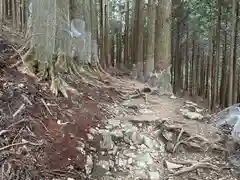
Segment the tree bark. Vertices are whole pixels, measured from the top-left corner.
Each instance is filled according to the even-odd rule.
[[[231,106],[233,103],[235,98],[234,96],[235,90],[232,88],[234,88],[234,84],[232,84],[236,82],[233,82],[234,78],[234,63],[236,56],[236,42],[237,24],[237,0],[233,0],[232,3],[232,17],[233,21],[232,34],[231,53],[231,57],[229,63],[229,69],[230,69],[229,73],[229,78],[228,95],[228,106]]]
[[[154,0],[149,0],[148,5],[148,24],[147,28],[148,28],[147,34],[148,38],[147,51],[147,58],[145,63],[146,63],[144,67],[145,67],[144,71],[145,75],[145,80],[148,80],[150,76],[150,73],[153,72],[154,68],[154,60],[155,36],[155,30],[156,12],[156,5]]]
[[[137,59],[137,76],[138,80],[143,81],[144,81],[143,70],[143,65],[144,61],[143,56],[143,48],[144,32],[144,17],[143,13],[144,7],[144,0],[139,0],[138,7],[138,36],[137,53],[136,51]]]
[[[170,0],[160,0],[158,1],[157,12],[157,20],[155,36],[156,36],[155,47],[155,70],[158,74],[162,72],[161,76],[159,76],[159,82],[158,86],[162,92],[163,93],[172,93],[171,78],[171,74],[170,70],[171,66],[171,34],[172,20],[171,16],[172,6],[172,1]]]

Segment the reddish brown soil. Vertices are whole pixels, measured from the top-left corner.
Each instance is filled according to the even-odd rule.
[[[9,139],[8,143],[12,143],[12,139],[18,135],[28,140],[35,141],[42,139],[44,139],[44,145],[30,152],[35,162],[27,156],[21,156],[17,158],[23,162],[33,165],[46,177],[46,168],[49,172],[51,170],[68,171],[69,165],[74,166],[74,169],[82,170],[85,160],[85,156],[76,149],[79,141],[84,140],[87,144],[87,138],[86,134],[91,127],[96,127],[105,119],[110,115],[101,107],[101,103],[107,103],[111,104],[115,100],[117,100],[118,93],[112,89],[92,87],[84,83],[76,85],[82,94],[82,97],[75,97],[70,95],[68,99],[61,97],[55,97],[49,90],[49,84],[42,82],[38,82],[33,78],[25,74],[20,73],[16,68],[9,68],[9,65],[13,63],[8,61],[8,58],[13,52],[8,46],[6,41],[3,42],[7,45],[0,46],[0,51],[2,55],[2,64],[0,72],[0,115],[1,119],[0,124],[1,129],[5,129],[13,123],[24,119],[34,121],[29,126],[31,131],[36,135],[32,136],[26,133],[21,133],[20,129],[24,127],[24,124],[17,125],[12,128],[12,132],[8,135]],[[14,118],[12,116],[24,102],[27,107],[23,110]],[[46,103],[55,104],[49,107],[52,114],[48,112],[41,99],[42,98]],[[33,105],[27,104],[22,95],[26,96],[31,101]],[[59,120],[67,125],[60,125],[56,122]],[[93,145],[98,149],[98,140]]]

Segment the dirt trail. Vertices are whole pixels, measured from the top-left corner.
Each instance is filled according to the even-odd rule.
[[[55,97],[49,90],[49,82],[39,82],[35,77],[31,77],[23,72],[21,68],[9,68],[17,61],[8,59],[14,52],[6,41],[3,41],[1,52],[0,87],[0,164],[1,168],[0,173],[3,179],[11,180],[22,179],[26,180],[39,179],[45,180],[50,179],[68,180],[91,179],[126,179],[130,180],[139,179],[174,179],[179,180],[184,179],[229,179],[237,179],[238,175],[234,169],[227,167],[221,153],[224,148],[221,144],[216,143],[219,139],[215,129],[206,122],[204,109],[193,103],[180,98],[164,96],[159,96],[156,91],[148,88],[144,85],[113,69],[101,78],[103,83],[101,87],[82,83],[73,85],[80,92],[81,96],[70,95],[68,99],[61,97]],[[224,173],[220,173],[218,169],[222,169]],[[206,160],[207,156],[213,159]],[[191,159],[191,162],[182,162]],[[217,149],[220,153],[212,150]],[[177,160],[181,162],[172,162]]]
[[[120,113],[115,117],[107,121],[105,125],[99,132],[104,136],[101,156],[98,156],[98,162],[93,165],[98,178],[101,172],[105,172],[100,175],[105,177],[101,179],[152,179],[150,180],[165,179],[181,180],[190,179],[212,179],[217,180],[232,179],[234,180],[239,178],[239,173],[224,160],[225,147],[219,141],[221,138],[218,132],[212,125],[208,123],[209,117],[205,109],[190,101],[180,98],[165,96],[158,96],[154,91],[145,93],[141,93],[145,85],[125,77],[113,80],[113,86],[124,94],[127,94],[125,101],[119,104],[118,108]]]

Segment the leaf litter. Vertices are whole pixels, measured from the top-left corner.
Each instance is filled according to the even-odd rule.
[[[56,97],[49,92],[48,82],[37,82],[35,78],[20,72],[16,66],[9,68],[15,61],[7,61],[8,57],[14,53],[12,49],[1,51],[5,67],[1,67],[0,90],[0,172],[3,180],[22,179],[26,180],[39,179],[77,179],[133,179],[138,177],[144,179],[170,179],[174,180],[189,179],[229,179],[238,179],[240,171],[227,162],[228,151],[224,144],[225,139],[219,132],[205,121],[209,116],[202,107],[198,107],[198,105],[180,98],[164,96],[159,96],[156,90],[134,80],[114,69],[110,69],[108,75],[102,75],[102,83],[96,86],[90,83],[73,84],[72,86],[79,90],[81,96],[70,95],[68,98]],[[106,142],[101,135],[101,130],[106,136]],[[98,170],[100,165],[102,169]],[[6,45],[4,48],[10,47]]]

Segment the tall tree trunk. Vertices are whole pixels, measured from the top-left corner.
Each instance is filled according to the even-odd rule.
[[[171,30],[172,24],[171,20],[172,2],[171,0],[160,0],[158,1],[157,14],[157,26],[155,34],[156,34],[155,55],[155,69],[157,73],[163,72],[163,74],[158,78],[162,79],[159,82],[159,87],[163,93],[172,93],[171,80],[171,74],[170,70],[171,66]]]
[[[216,32],[215,40],[216,42],[216,51],[215,62],[213,68],[214,79],[213,90],[213,98],[212,102],[213,112],[217,111],[216,110],[216,106],[218,103],[219,92],[218,88],[219,74],[219,67],[220,51],[221,35],[220,37],[221,20],[221,5],[220,0],[217,0],[217,15]]]
[[[227,60],[227,37],[228,31],[227,33],[228,21],[226,17],[225,23],[224,38],[223,51],[222,55],[223,53],[222,60],[222,73],[221,71],[222,76],[221,80],[220,97],[220,103],[221,107],[225,107],[226,106],[225,102],[226,102],[227,84],[227,81],[229,73],[227,72],[229,72],[229,68]]]
[[[190,76],[191,78],[190,83],[191,87],[190,85],[190,90],[189,94],[190,96],[194,96],[195,95],[195,91],[196,87],[195,89],[196,85],[195,87],[196,84],[195,79],[196,81],[195,63],[195,53],[196,49],[195,51],[196,41],[196,32],[193,32],[192,37],[192,48],[191,65]]]
[[[91,54],[92,52],[91,57],[91,62],[98,63],[99,63],[98,48],[98,23],[96,9],[96,0],[92,0],[88,3],[90,3],[90,7],[91,13],[90,12],[91,20]]]
[[[189,87],[188,85],[189,81],[188,83],[189,79],[189,72],[188,74],[189,70],[189,57],[188,52],[189,50],[188,45],[189,33],[188,29],[188,25],[187,22],[185,26],[186,30],[186,36],[185,51],[185,91],[189,92],[187,91],[190,89],[188,89]]]
[[[145,74],[145,80],[148,80],[149,78],[150,73],[153,72],[154,68],[154,60],[155,36],[155,30],[156,12],[156,5],[154,0],[149,0],[148,5],[148,24],[147,28],[148,28],[147,34],[148,38],[147,49],[147,58],[145,63],[146,63],[144,67],[146,68],[144,70]]]
[[[239,25],[238,27],[239,17],[238,18],[239,13],[239,1],[237,1],[235,12],[236,15],[233,26],[234,34],[235,34],[233,39],[232,50],[232,55],[231,57],[233,61],[233,93],[232,91],[233,95],[233,104],[236,103],[237,103],[237,99],[238,87],[239,89],[238,84],[238,78],[237,65],[238,67],[237,62],[237,50],[238,34]]]
[[[129,0],[127,0],[126,7],[125,22],[126,22],[125,26],[124,41],[124,62],[125,66],[128,66],[129,64],[129,17],[130,19],[129,12]]]
[[[144,13],[143,15],[144,7],[144,2],[143,0],[139,0],[138,7],[138,41],[136,54],[137,56],[137,76],[138,80],[143,81],[144,81],[143,68],[143,61],[144,63],[143,54],[143,48],[144,32]]]
[[[174,57],[175,55],[174,62],[174,79],[173,92],[175,93],[179,91],[180,89],[180,68],[181,64],[180,49],[180,24],[179,20],[177,20],[176,29],[176,34],[175,49],[175,53]]]
[[[201,70],[200,74],[201,72],[200,77],[201,75],[200,81],[201,79],[200,86],[200,96],[203,97],[204,97],[205,82],[205,53],[203,48],[201,55],[200,62],[201,62],[200,67],[201,67],[200,72]]]
[[[109,37],[108,39],[109,34],[109,30],[108,15],[108,5],[104,5],[104,12],[105,16],[104,21],[104,47],[105,45],[104,50],[105,50],[104,53],[106,67],[109,67],[109,47],[108,42],[109,44]]]
[[[195,78],[196,86],[196,94],[194,95],[199,96],[200,96],[200,79],[201,81],[200,77],[201,79],[200,71],[201,73],[200,69],[201,71],[200,56],[200,42],[199,33],[198,36],[197,46],[196,51],[197,49],[196,56],[196,77],[195,75],[196,79]]]
[[[208,53],[208,74],[207,72],[208,76],[207,78],[208,86],[208,109],[211,110],[212,104],[212,70],[213,54],[213,44],[212,35],[214,34],[212,29],[210,34],[209,32],[209,38]]]
[[[136,66],[137,60],[137,55],[136,55],[138,43],[139,37],[138,39],[139,29],[138,31],[139,18],[138,13],[139,15],[139,6],[140,0],[135,0],[135,7],[133,20],[133,24],[132,39],[132,45],[131,58],[132,64]]]
[[[234,84],[232,84],[236,82],[233,82],[234,78],[234,63],[236,56],[236,45],[237,21],[237,9],[238,11],[237,4],[237,0],[233,0],[232,3],[232,17],[233,21],[232,34],[231,53],[231,57],[229,63],[229,70],[230,68],[229,74],[230,72],[229,76],[228,97],[228,106],[232,105],[234,101],[233,101],[235,97],[234,96],[235,90],[232,88],[234,88]]]
[[[105,55],[104,42],[104,18],[103,20],[104,16],[104,13],[103,0],[100,0],[100,20],[99,24],[100,28],[99,27],[100,31],[100,63],[103,68],[106,68],[105,56],[104,53]]]
[[[115,35],[112,34],[111,37],[111,66],[114,67],[115,67]]]

